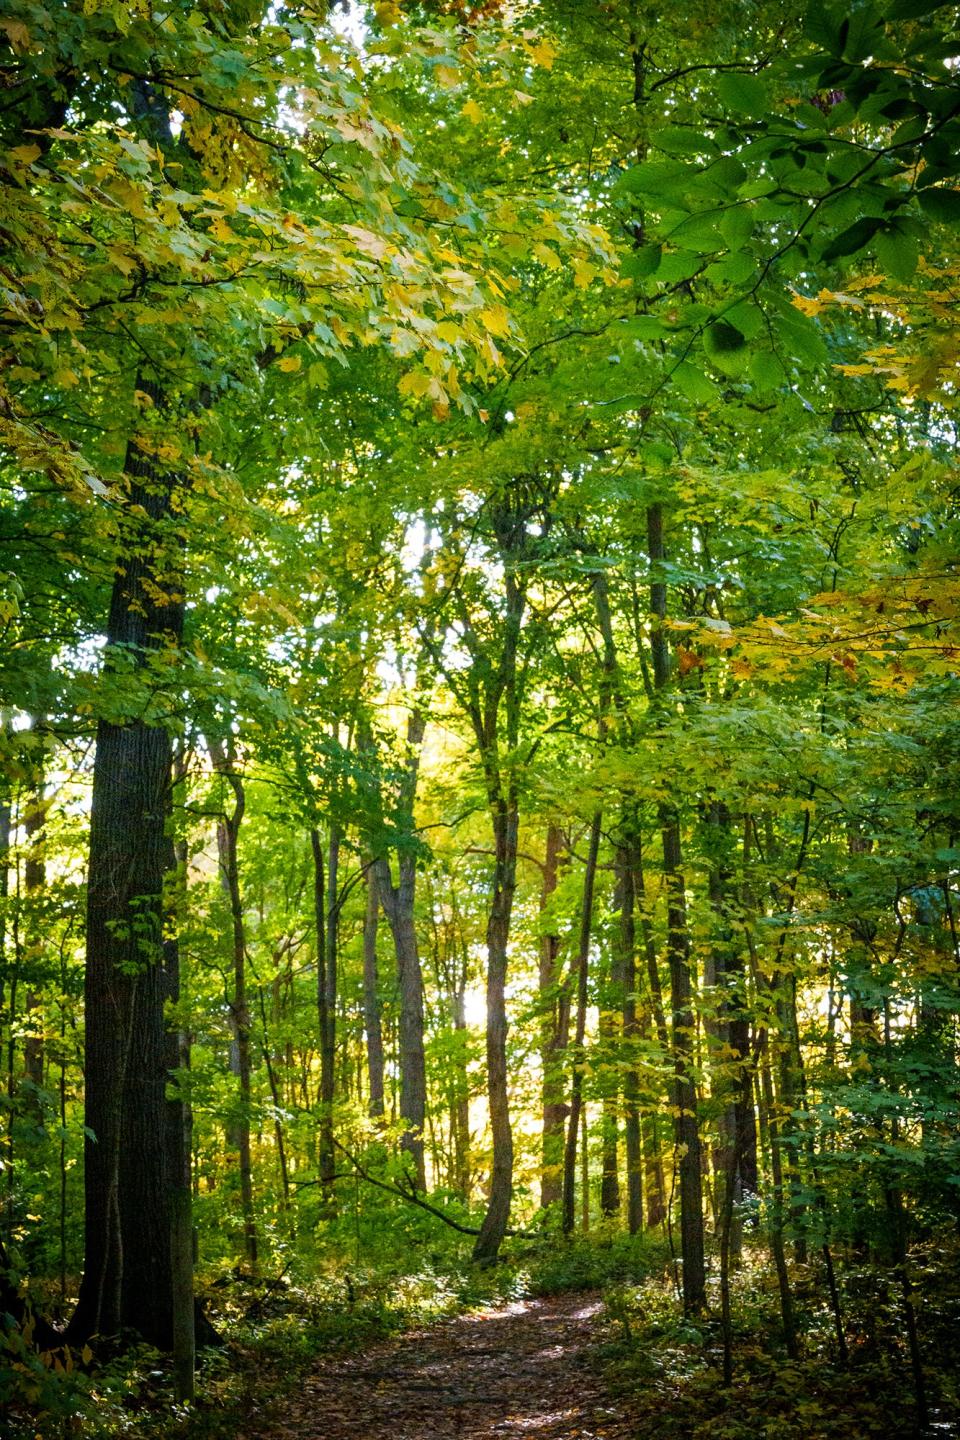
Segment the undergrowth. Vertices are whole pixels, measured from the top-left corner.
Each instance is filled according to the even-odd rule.
[[[596,1358],[637,1416],[639,1432],[667,1440],[749,1440],[766,1435],[785,1440],[841,1440],[918,1435],[897,1286],[869,1267],[846,1266],[841,1298],[849,1352],[846,1364],[838,1356],[833,1322],[817,1265],[794,1267],[792,1277],[803,1342],[799,1359],[789,1360],[781,1333],[776,1285],[762,1254],[746,1253],[733,1287],[734,1384],[725,1389],[717,1278],[713,1273],[708,1310],[694,1321],[683,1316],[671,1254],[663,1241],[598,1231],[563,1242],[556,1236],[509,1242],[500,1265],[482,1270],[471,1264],[465,1243],[426,1233],[429,1244],[385,1246],[375,1266],[341,1242],[332,1226],[322,1265],[280,1256],[275,1270],[254,1280],[227,1270],[207,1272],[203,1302],[224,1343],[201,1356],[196,1402],[188,1407],[174,1403],[169,1359],[142,1345],[111,1353],[39,1356],[9,1327],[0,1372],[0,1413],[6,1401],[6,1440],[233,1440],[242,1421],[268,1421],[271,1409],[284,1399],[318,1355],[361,1351],[402,1331],[512,1300],[594,1290],[604,1297],[604,1323],[598,1331]],[[960,1332],[960,1265],[944,1265],[942,1252],[926,1274],[922,1255],[916,1258],[928,1393],[936,1436],[957,1434],[958,1380],[948,1357],[956,1354]]]
[[[960,1255],[947,1259],[940,1250],[937,1264],[925,1267],[922,1253],[912,1257],[915,1272],[929,1425],[919,1423],[899,1284],[873,1267],[846,1267],[840,1293],[848,1354],[841,1357],[823,1275],[816,1264],[796,1266],[790,1274],[802,1339],[798,1358],[789,1358],[782,1331],[776,1281],[764,1256],[747,1253],[732,1286],[734,1375],[729,1388],[723,1383],[723,1347],[718,1280],[714,1274],[706,1314],[694,1320],[684,1316],[674,1287],[659,1277],[611,1287],[603,1296],[607,1334],[598,1351],[613,1391],[629,1397],[638,1422],[638,1434],[656,1434],[659,1440],[752,1440],[767,1435],[782,1440],[867,1440],[960,1435],[960,1387],[954,1358],[960,1350]]]
[[[239,1418],[268,1412],[318,1355],[360,1350],[409,1328],[512,1300],[637,1283],[664,1266],[665,1253],[658,1243],[600,1232],[561,1243],[554,1237],[509,1243],[501,1263],[485,1270],[470,1263],[468,1245],[420,1224],[390,1245],[382,1235],[376,1266],[366,1264],[353,1236],[331,1225],[321,1264],[280,1253],[273,1272],[254,1280],[225,1268],[208,1272],[202,1289],[205,1309],[224,1343],[200,1354],[195,1404],[175,1404],[170,1358],[142,1345],[79,1355],[65,1352],[39,1357],[12,1326],[5,1333],[5,1358],[0,1367],[0,1405],[6,1404],[10,1440],[181,1440],[234,1440]]]

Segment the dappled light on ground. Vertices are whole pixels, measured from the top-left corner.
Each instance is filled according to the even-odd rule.
[[[636,1433],[628,1415],[612,1401],[590,1353],[597,1336],[598,1300],[580,1295],[515,1303],[416,1331],[355,1356],[322,1361],[306,1378],[300,1390],[271,1415],[256,1418],[239,1440],[283,1440],[295,1434],[303,1440],[488,1440],[531,1437],[535,1440],[627,1440]]]

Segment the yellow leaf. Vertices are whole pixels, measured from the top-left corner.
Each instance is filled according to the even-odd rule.
[[[476,100],[471,98],[466,102],[462,108],[461,113],[474,124],[478,124],[482,120],[484,112],[482,108]]]
[[[114,245],[109,247],[107,253],[115,268],[125,276],[130,274],[137,266],[134,259],[119,247]]]
[[[549,269],[557,269],[562,268],[562,263],[554,250],[542,242],[536,242],[532,248],[532,252],[535,257]]]
[[[454,68],[441,64],[434,67],[434,75],[438,83],[444,88],[448,89],[453,88],[458,84],[460,79],[459,72]]]
[[[39,158],[42,152],[41,147],[35,144],[28,144],[11,149],[8,154],[14,158],[18,164],[25,166],[31,165],[35,160]]]
[[[400,379],[398,389],[401,394],[419,398],[427,394],[434,382],[433,377],[422,371],[408,371]]]
[[[816,316],[823,308],[823,301],[818,298],[808,297],[795,293],[792,300],[792,304],[807,316]]]
[[[301,367],[302,361],[300,356],[284,356],[278,362],[278,367],[281,371],[288,372],[297,372]]]
[[[541,39],[539,42],[529,47],[528,54],[533,61],[547,70],[552,69],[557,50],[555,45],[548,39]]]
[[[379,260],[391,252],[392,248],[384,238],[363,227],[352,225],[343,225],[343,230],[353,237],[360,251]]]
[[[22,21],[14,19],[5,19],[0,22],[0,27],[6,34],[12,48],[16,51],[26,51],[29,47],[31,38],[28,28]]]
[[[498,304],[483,309],[480,313],[480,321],[493,335],[506,336],[510,334],[510,323],[509,314],[505,306]]]

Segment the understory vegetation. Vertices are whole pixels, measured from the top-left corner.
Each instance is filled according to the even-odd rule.
[[[960,388],[960,11],[928,0],[695,0],[384,0],[378,4],[236,0],[3,0],[0,17],[0,1430],[20,1436],[198,1440],[283,1426],[273,1415],[320,1353],[349,1356],[452,1316],[583,1291],[599,1303],[590,1357],[619,1408],[609,1433],[691,1437],[956,1434],[960,1340],[960,494],[957,417]]]

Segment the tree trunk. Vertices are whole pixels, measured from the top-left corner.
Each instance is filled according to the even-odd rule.
[[[399,862],[399,884],[394,886],[388,860],[381,858],[376,863],[376,879],[382,906],[390,925],[394,943],[399,991],[400,1115],[405,1124],[401,1145],[411,1159],[418,1188],[425,1189],[424,1133],[426,1110],[426,1072],[424,1043],[423,979],[415,921],[416,860],[412,853],[402,853]]]
[[[567,1111],[563,1081],[563,1058],[568,1042],[570,1014],[570,997],[568,984],[561,982],[558,966],[560,939],[553,926],[543,929],[540,937],[538,991],[541,1020],[540,1035],[542,1079],[542,1117],[540,1207],[545,1210],[561,1200],[565,1120]],[[560,828],[550,822],[547,832],[540,901],[540,913],[542,918],[557,887],[560,854],[563,840]]]
[[[340,838],[336,826],[331,825],[328,856],[325,856],[320,832],[314,827],[310,832],[314,871],[314,900],[317,964],[317,1006],[321,1073],[319,1095],[319,1168],[324,1204],[329,1214],[334,1210],[335,1157],[333,1111],[336,1092],[336,1032],[338,885],[339,851]]]
[[[606,1064],[603,1069],[603,1089],[601,1118],[602,1140],[602,1159],[600,1197],[600,1211],[602,1216],[611,1217],[619,1212],[621,1203],[619,1177],[619,1072],[616,1064]],[[604,1056],[613,1056],[620,1051],[619,1017],[608,1009],[602,1009],[599,1017],[598,1036],[601,1052]]]
[[[622,1028],[625,1067],[623,1080],[625,1117],[624,1126],[626,1156],[627,1216],[629,1234],[637,1234],[643,1227],[643,1190],[640,1098],[636,1049],[640,1031],[637,1010],[637,998],[634,871],[633,847],[622,840],[617,846],[615,865],[617,878],[615,904],[618,914],[618,927],[615,935],[616,979],[621,990]]]
[[[258,1262],[258,1244],[254,1212],[251,1146],[251,1022],[246,983],[246,935],[239,876],[238,843],[240,827],[245,813],[245,793],[241,777],[235,771],[232,757],[219,741],[208,738],[207,743],[215,770],[226,782],[233,794],[234,806],[231,814],[223,814],[217,825],[218,854],[223,886],[228,898],[231,921],[231,948],[233,971],[233,994],[230,1000],[230,1020],[235,1050],[239,1105],[233,1131],[237,1151],[244,1236],[244,1252],[251,1269],[255,1269]]]
[[[487,927],[487,1013],[486,1046],[488,1081],[488,1098],[493,1149],[493,1157],[488,1205],[473,1251],[474,1259],[487,1264],[496,1259],[508,1225],[512,1191],[513,1161],[513,1140],[509,1112],[506,1046],[507,1028],[505,993],[509,935],[516,880],[519,816],[516,806],[502,799],[493,816],[495,851],[495,867],[492,898]]]
[[[663,802],[658,806],[668,910],[668,954],[670,973],[674,1075],[675,1144],[678,1150],[684,1309],[690,1314],[703,1308],[705,1301],[705,1271],[703,1227],[701,1154],[696,1095],[693,1073],[695,1022],[690,944],[687,924],[679,817],[673,805]],[[648,552],[652,570],[650,597],[652,617],[651,645],[655,693],[661,697],[670,680],[670,660],[664,624],[666,617],[666,583],[661,577],[665,556],[662,509],[659,503],[647,507]]]
[[[168,1067],[176,1082],[171,1088],[165,1115],[167,1154],[170,1178],[172,1301],[172,1341],[175,1396],[180,1402],[194,1399],[197,1332],[196,1304],[194,1294],[194,1242],[192,1172],[192,1109],[186,1084],[190,1067],[190,1036],[182,1026],[168,1032]],[[172,822],[167,829],[167,867],[175,882],[167,888],[167,934],[164,940],[164,965],[172,1005],[180,1001],[181,971],[176,922],[186,883],[187,849],[185,841],[174,841]],[[182,781],[187,771],[182,751],[176,757],[173,778],[174,785]],[[206,1336],[210,1339],[210,1327],[201,1315]]]
[[[464,1201],[469,1201],[471,1184],[470,1129],[470,1087],[468,1071],[467,1028],[465,1008],[466,962],[464,957],[464,967],[459,976],[454,999],[454,1026],[459,1042],[456,1051],[456,1066],[454,1082],[454,1099],[451,1112],[451,1123],[455,1160],[454,1188]]]
[[[171,1175],[164,1123],[170,1049],[163,1016],[175,976],[162,963],[163,893],[172,745],[167,727],[133,718],[124,723],[99,721],[93,776],[87,902],[87,961],[85,981],[85,1266],[77,1309],[69,1327],[71,1338],[134,1328],[153,1344],[169,1349],[172,1339]],[[176,654],[182,629],[183,601],[169,534],[176,483],[132,444],[125,465],[130,481],[122,559],[114,582],[107,633],[109,674],[111,654],[131,658],[141,675],[147,665],[168,669]],[[136,385],[158,405],[162,398],[157,385],[141,374]]]
[[[426,726],[426,712],[416,703],[408,719],[406,739],[406,759],[398,802],[399,822],[406,831],[406,845],[400,848],[398,858],[398,883],[394,885],[388,857],[381,855],[375,861],[375,872],[381,905],[389,923],[394,943],[400,1000],[399,1033],[400,1055],[400,1113],[405,1125],[400,1145],[411,1159],[417,1188],[426,1189],[424,1138],[426,1111],[426,1070],[424,1044],[423,981],[415,918],[416,868],[414,807],[419,774],[420,757]]]
[[[574,1228],[577,1143],[583,1101],[583,1084],[586,1064],[585,1035],[588,992],[588,974],[593,898],[602,820],[601,813],[597,810],[592,821],[584,877],[577,964],[577,1003],[570,1105],[564,1162],[562,1227],[565,1234],[571,1234]]]
[[[384,1114],[384,1061],[377,949],[379,900],[377,881],[373,866],[369,862],[366,871],[367,898],[364,918],[363,941],[363,988],[369,1100],[368,1109],[370,1117],[376,1120],[382,1119]]]
[[[37,778],[24,818],[26,849],[24,868],[25,929],[24,946],[24,966],[27,989],[25,1001],[24,1078],[29,1084],[26,1109],[38,1124],[43,1122],[43,1110],[40,1095],[44,1080],[44,1052],[43,1019],[39,990],[42,981],[44,925],[40,913],[46,879],[46,870],[43,852],[43,836],[45,820],[44,788],[42,773]]]
[[[638,841],[633,852],[633,884],[636,909],[639,913],[647,984],[649,992],[649,1014],[647,1019],[664,1060],[668,1059],[671,1053],[657,956],[650,914],[647,907],[642,851]],[[647,1225],[655,1229],[666,1220],[667,1201],[659,1116],[654,1109],[643,1121],[643,1141],[647,1202]]]
[[[770,1162],[773,1191],[770,1224],[770,1244],[777,1276],[784,1341],[788,1356],[795,1361],[799,1356],[794,1309],[784,1243],[785,1199],[780,1130],[772,1082],[768,1042],[764,1035],[760,1064],[760,1083],[770,1150]]]
[[[509,1111],[506,1044],[507,1027],[505,990],[510,929],[515,891],[519,824],[518,784],[513,761],[504,767],[500,741],[511,758],[515,755],[520,739],[520,692],[518,680],[518,656],[527,585],[519,566],[527,541],[527,525],[532,511],[524,504],[505,499],[490,510],[498,554],[503,567],[503,613],[497,616],[496,633],[502,637],[495,665],[479,643],[471,625],[466,625],[465,634],[474,664],[467,678],[468,710],[482,765],[494,842],[495,868],[487,928],[487,1016],[486,1039],[488,1096],[493,1154],[488,1205],[473,1252],[474,1258],[484,1264],[495,1261],[508,1226],[513,1184],[513,1141]]]

